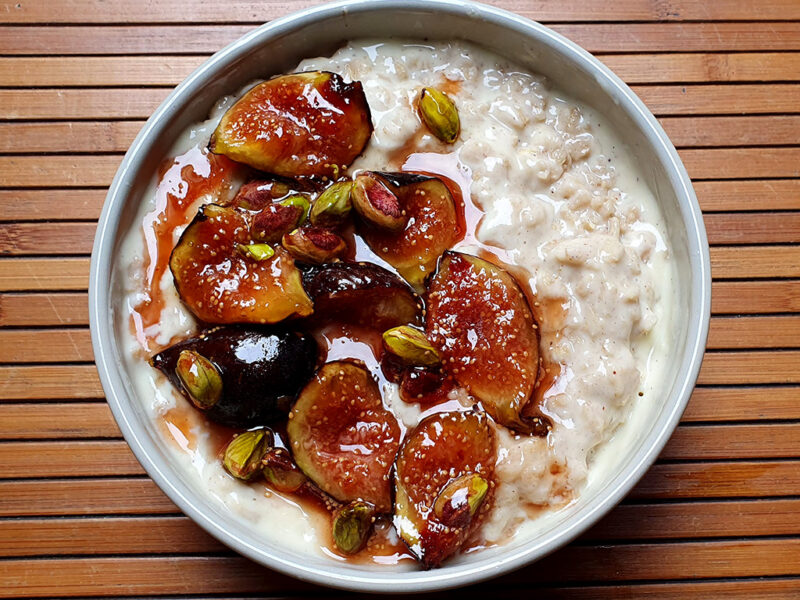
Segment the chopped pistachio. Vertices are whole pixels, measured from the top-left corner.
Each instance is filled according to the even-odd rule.
[[[176,372],[185,390],[193,404],[200,409],[208,409],[215,405],[221,397],[223,385],[221,375],[217,367],[208,359],[195,351],[186,349],[180,352],[176,365]]]
[[[280,492],[294,492],[302,486],[308,479],[299,468],[289,454],[285,448],[271,448],[262,459],[262,468],[267,483]]]
[[[370,172],[361,172],[354,179],[351,195],[353,206],[358,214],[366,221],[374,226],[392,231],[398,231],[403,229],[407,222],[407,217],[401,207],[399,199],[395,193],[390,190],[377,174]]]
[[[456,141],[460,131],[460,121],[457,108],[452,100],[444,93],[434,88],[424,87],[420,93],[418,103],[418,109],[421,119],[434,136],[449,145]]]
[[[246,257],[256,261],[262,261],[271,258],[275,253],[273,248],[268,243],[255,243],[251,244],[237,244],[237,250]]]
[[[251,480],[261,471],[263,458],[272,446],[273,436],[271,430],[264,428],[241,433],[233,438],[225,449],[223,459],[223,466],[234,477],[244,480]]]
[[[334,541],[339,550],[346,554],[353,554],[359,551],[366,543],[371,532],[375,513],[374,507],[366,502],[357,500],[349,503],[339,510],[334,518],[332,530]]]
[[[298,227],[304,223],[308,217],[311,204],[309,200],[304,195],[296,194],[283,199],[277,203],[283,206],[292,206],[300,208],[301,212],[295,227]]]
[[[479,475],[474,473],[469,473],[454,479],[442,488],[434,504],[434,514],[446,525],[456,527],[465,526],[474,517],[484,500],[488,491],[489,486],[487,481]]]
[[[352,209],[351,192],[353,185],[352,181],[340,181],[330,186],[323,191],[315,201],[310,213],[310,220],[312,224],[316,226],[331,227],[341,224],[347,217]]]
[[[343,254],[347,248],[345,241],[338,235],[329,229],[312,226],[297,229],[283,236],[282,245],[297,260],[312,264],[321,264],[335,260]]]
[[[408,325],[404,325],[387,330],[383,334],[384,347],[409,365],[433,367],[440,364],[440,357],[423,332]]]

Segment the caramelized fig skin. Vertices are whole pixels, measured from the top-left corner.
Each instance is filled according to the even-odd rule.
[[[339,321],[367,326],[382,330],[404,324],[420,322],[423,308],[420,298],[404,281],[382,267],[369,263],[336,262],[320,266],[304,267],[302,271],[303,286],[314,303],[315,310],[314,319]]]
[[[548,430],[546,424],[538,417],[528,420],[521,416],[522,410],[531,398],[537,381],[539,364],[539,346],[538,329],[524,293],[511,275],[503,269],[483,259],[460,253],[447,251],[429,285],[426,330],[428,337],[439,352],[448,373],[480,400],[486,410],[497,422],[520,432],[543,434]]]
[[[241,245],[249,245],[254,241],[250,226],[251,212],[209,204],[202,207],[183,233],[170,258],[170,267],[179,296],[195,316],[203,322],[218,324],[251,323],[274,323],[290,317],[309,316],[313,311],[312,303],[303,289],[299,272],[289,254],[280,247],[276,247],[273,255],[265,260],[253,260],[237,249]]]
[[[398,231],[390,231],[361,222],[359,232],[373,251],[390,264],[417,290],[421,290],[426,277],[435,270],[438,258],[464,236],[453,197],[447,187],[440,179],[420,174],[402,172],[398,173],[374,172],[373,176],[381,180],[397,198],[405,219],[405,225]]]
[[[287,431],[292,451],[297,465],[318,487],[341,502],[362,500],[375,506],[377,512],[389,512],[392,506],[390,473],[394,459],[400,444],[401,431],[395,416],[384,407],[378,385],[364,366],[356,361],[336,361],[323,365],[301,392],[289,415]]]
[[[211,139],[210,150],[263,171],[285,177],[335,177],[361,153],[373,131],[370,112],[360,81],[346,83],[339,74],[318,71],[282,75],[257,85],[250,90],[225,113]]]
[[[319,348],[312,336],[279,327],[242,327],[234,326],[215,328],[195,337],[184,340],[151,357],[151,364],[165,375],[173,385],[186,396],[186,392],[175,370],[182,350],[192,350],[213,363],[222,378],[222,392],[214,405],[203,411],[210,420],[233,428],[246,428],[267,424],[285,417],[296,395],[312,374],[319,356]]]
[[[423,419],[407,437],[397,457],[395,468],[395,504],[394,523],[399,535],[425,568],[435,567],[458,550],[471,533],[479,527],[491,508],[494,484],[494,469],[497,453],[496,436],[491,422],[481,411],[435,413]],[[488,491],[481,499],[480,505],[465,513],[438,515],[434,509],[441,494],[460,478],[470,474],[479,476],[488,483]]]

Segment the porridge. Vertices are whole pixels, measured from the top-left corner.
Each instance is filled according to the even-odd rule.
[[[122,248],[117,267],[126,288],[126,305],[117,316],[134,388],[189,480],[271,540],[298,550],[372,563],[436,566],[453,554],[498,544],[543,530],[550,518],[613,473],[659,399],[662,369],[670,344],[674,275],[661,214],[635,163],[601,116],[506,60],[466,43],[366,42],[350,42],[331,57],[304,60],[293,75],[219,101],[208,121],[193,126],[177,141]],[[305,120],[324,149],[292,145],[270,155],[275,140],[261,134],[262,149],[254,155],[245,138],[256,117],[243,109],[258,103],[260,123],[276,129],[301,120],[282,121],[280,93],[296,84],[314,93],[305,98],[330,118]],[[223,262],[219,237],[231,241]],[[336,135],[343,128],[356,131],[343,142]],[[334,90],[340,106],[319,90]],[[350,429],[349,443],[335,433]],[[299,226],[310,208],[311,225]]]

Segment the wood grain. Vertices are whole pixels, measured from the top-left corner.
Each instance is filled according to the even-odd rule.
[[[96,369],[93,365],[49,365],[45,366],[24,366],[0,367],[0,401],[40,399],[85,399],[102,398],[103,394]]]
[[[800,180],[733,181],[702,181],[693,183],[701,208],[705,211],[746,211],[755,209],[762,210],[800,210]]]
[[[75,402],[71,403],[52,403],[20,404],[0,403],[0,439],[56,439],[113,437],[120,438],[121,434],[107,405],[99,402],[91,403]]]
[[[761,247],[717,247],[711,248],[712,277],[717,279],[740,278],[751,278],[756,279],[780,277],[800,277],[800,246],[763,246]]]
[[[800,281],[793,281],[717,281],[712,284],[712,312],[716,314],[771,313],[786,312],[800,312]]]
[[[800,386],[761,386],[759,387],[698,387],[694,389],[689,403],[681,422],[755,420],[761,419],[776,420],[800,420]]]
[[[10,326],[83,325],[88,325],[88,297],[86,293],[7,293],[0,295],[0,326]]]
[[[124,441],[65,441],[51,442],[29,441],[9,441],[0,443],[0,479],[19,479],[34,478],[102,475],[111,476],[142,475],[144,471]],[[35,461],[29,459],[33,456],[37,457]]]
[[[0,222],[6,221],[29,220],[98,219],[108,190],[104,189],[38,189],[32,190],[18,189],[16,190],[0,190]]]
[[[800,316],[790,316],[760,317],[736,317],[732,318],[716,317],[711,320],[707,348],[717,349],[774,348],[795,348],[800,347]]]
[[[698,383],[714,385],[734,384],[769,383],[800,383],[800,351],[755,351],[733,352],[706,352],[698,379]]]
[[[800,424],[765,424],[751,425],[711,425],[679,426],[660,455],[659,459],[678,460],[707,460],[773,458],[795,458],[800,456]]]
[[[749,146],[793,145],[797,143],[800,126],[800,116],[765,116],[663,117],[660,122],[676,147]]]
[[[71,291],[88,289],[89,258],[61,258],[57,259],[45,258],[27,259],[0,259],[0,292],[11,291],[67,290]]]
[[[685,149],[678,152],[692,179],[745,179],[768,178],[795,178],[800,176],[800,148],[719,148],[715,149]]]

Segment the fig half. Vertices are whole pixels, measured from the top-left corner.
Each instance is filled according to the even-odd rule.
[[[497,451],[494,430],[484,414],[476,411],[436,413],[422,420],[406,439],[397,457],[395,468],[395,496],[394,525],[401,538],[425,567],[435,567],[459,549],[471,533],[477,529],[490,509]]]
[[[338,262],[315,267],[304,268],[302,277],[305,290],[315,303],[315,319],[344,322],[372,327],[381,331],[400,325],[420,322],[423,305],[416,293],[400,278],[383,268],[371,263],[352,263]]]
[[[241,428],[264,425],[286,416],[296,395],[312,374],[318,359],[319,349],[312,336],[281,328],[261,328],[219,327],[175,344],[152,357],[151,364],[163,373],[176,388],[211,420],[230,427]]]
[[[383,405],[378,385],[364,366],[354,362],[336,361],[324,365],[302,391],[289,415],[287,431],[296,463],[305,474],[324,491],[343,503],[359,500],[373,504],[378,512],[389,512],[392,506],[390,471],[400,443],[401,431],[396,418]]]
[[[253,87],[224,114],[211,139],[209,150],[263,171],[285,177],[337,177],[363,150],[372,132],[370,111],[360,82],[346,83],[339,74],[315,71],[278,76]]]
[[[473,395],[480,400],[485,409],[498,423],[521,432],[546,433],[547,425],[541,417],[525,418],[520,413],[532,396],[538,376],[539,360],[539,346],[538,329],[523,291],[507,271],[483,259],[449,250],[444,255],[429,286],[426,331],[429,339],[439,352],[446,370]]]
[[[178,293],[186,305],[197,318],[208,323],[222,324],[243,323],[273,323],[295,316],[309,316],[313,311],[313,306],[302,285],[300,273],[289,254],[279,246],[274,248],[274,252],[247,252],[248,248],[254,241],[251,231],[250,212],[209,204],[200,208],[196,216],[183,233],[170,258],[170,266]]]
[[[403,215],[404,225],[397,232],[362,220],[358,231],[373,251],[390,264],[416,289],[420,290],[427,275],[433,271],[440,256],[460,239],[462,233],[454,200],[447,187],[440,179],[421,174],[372,172],[369,176],[382,182],[396,198]],[[367,174],[361,174],[362,179]]]

